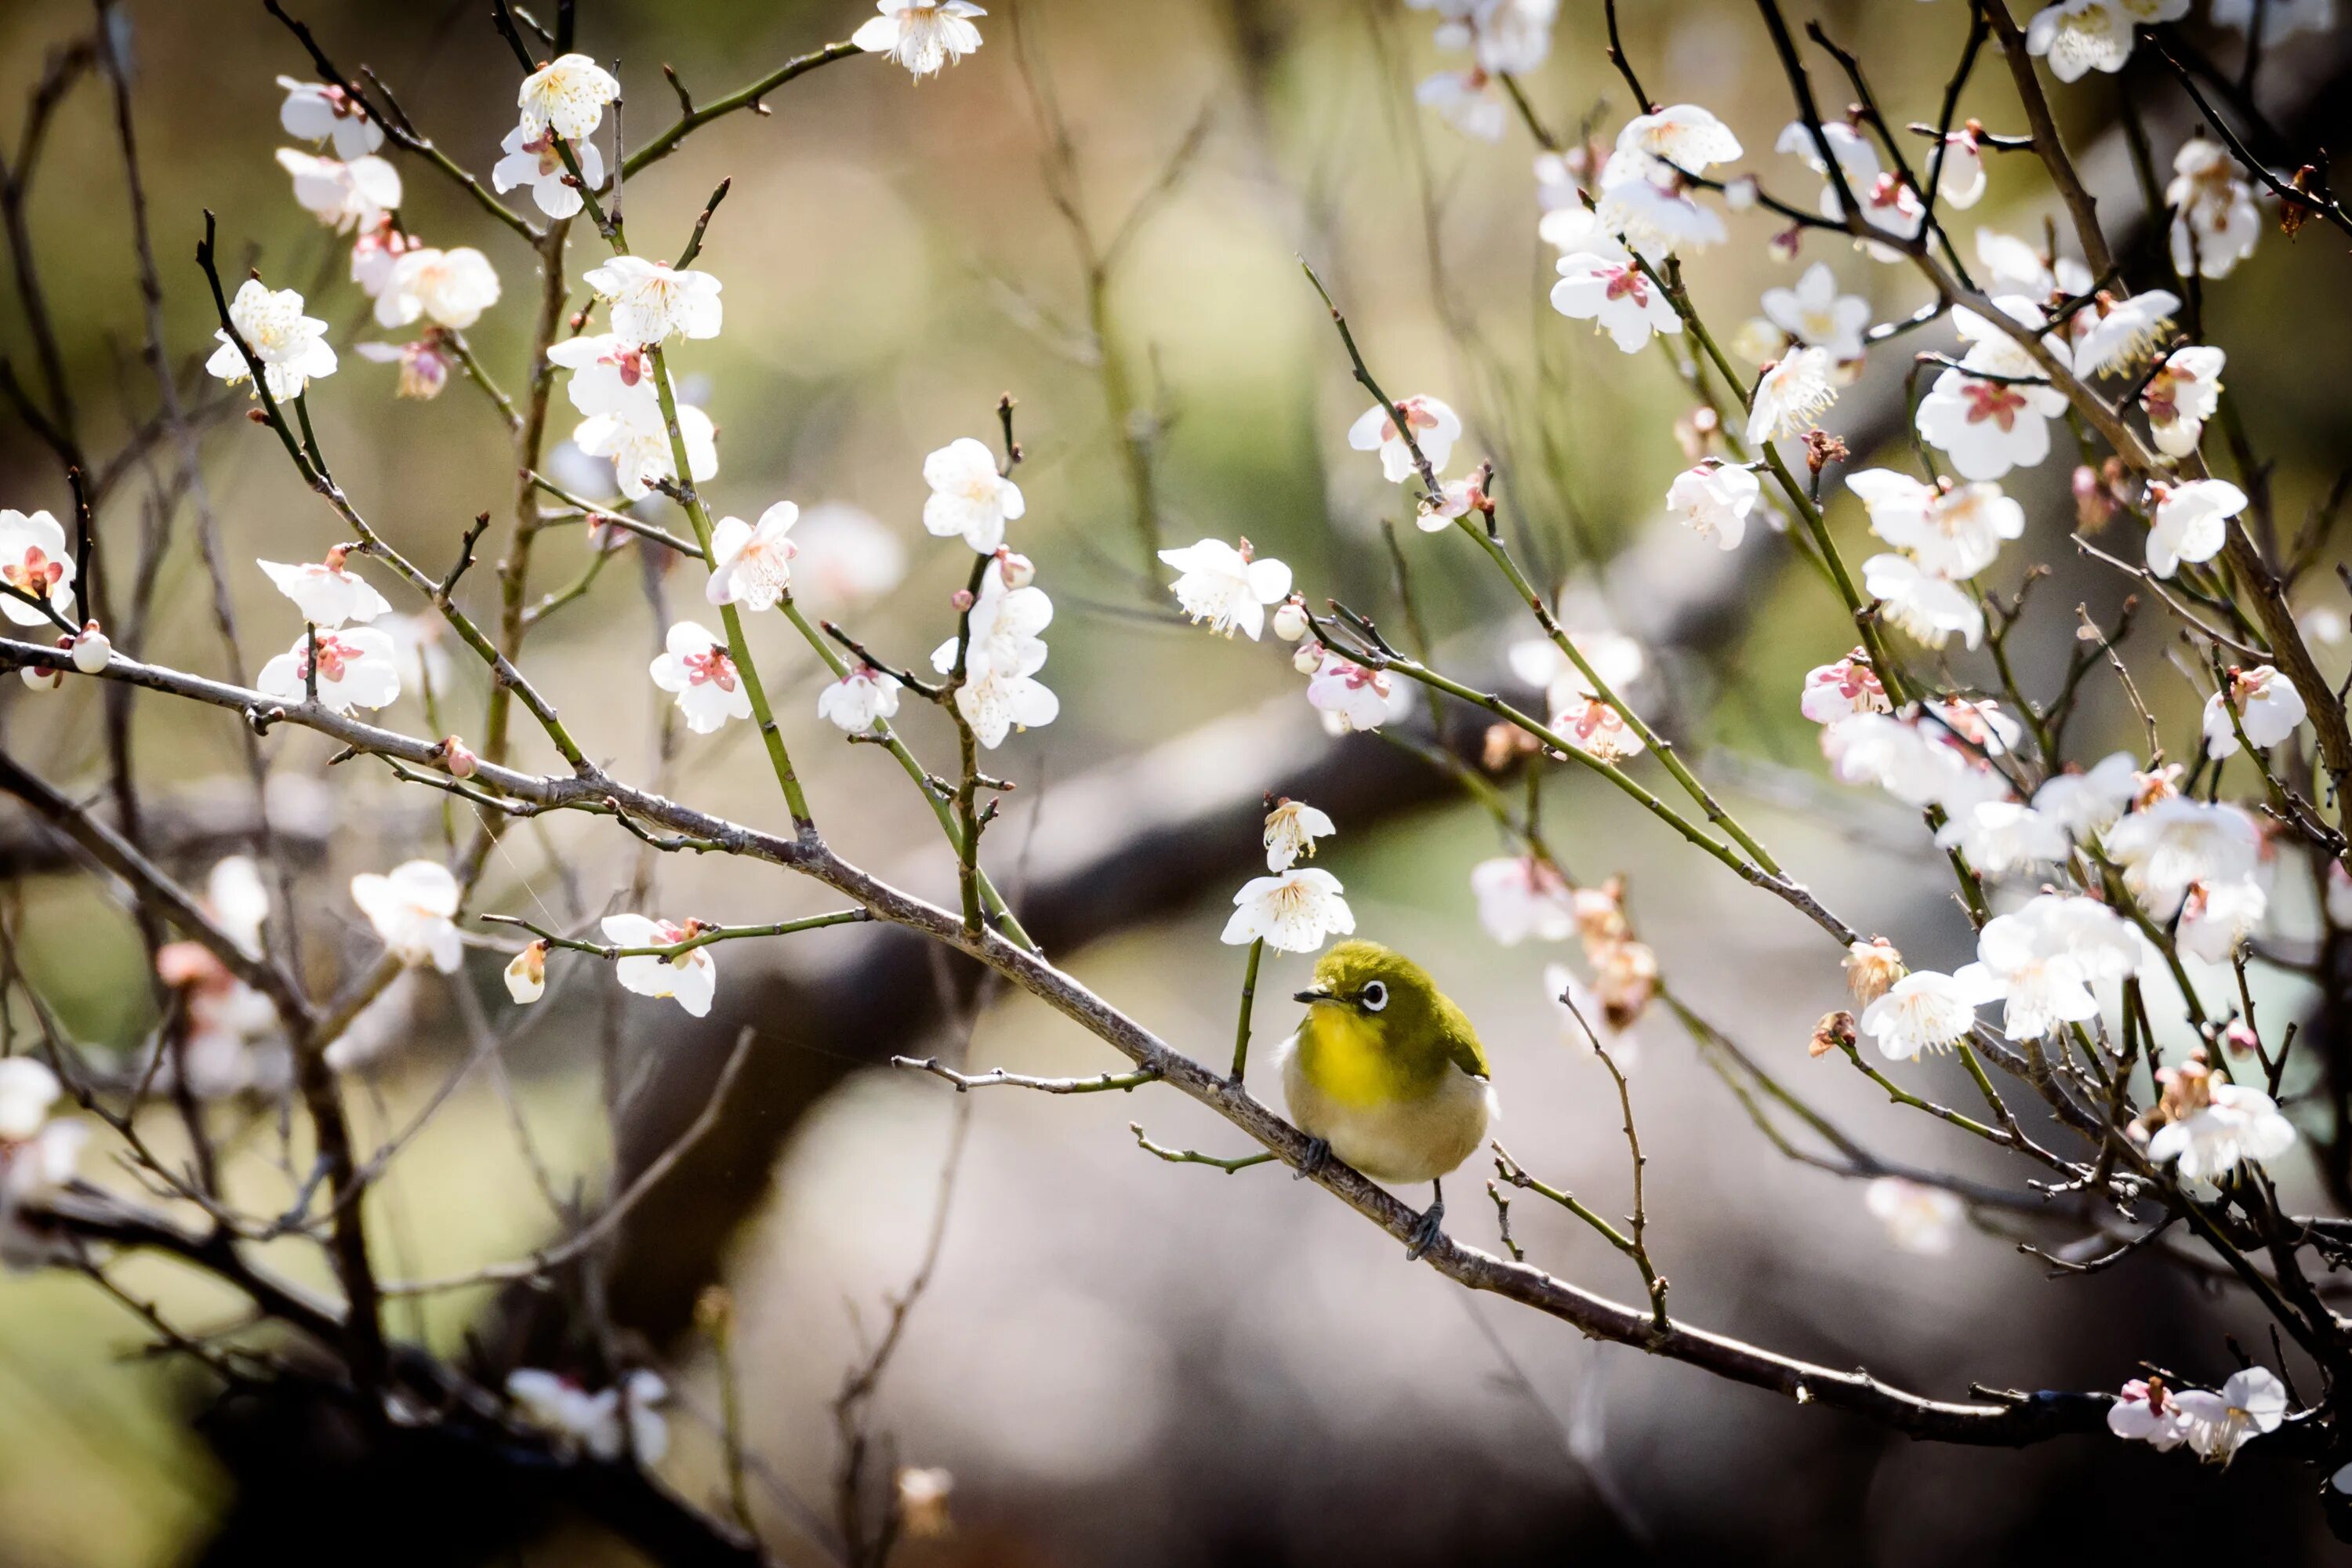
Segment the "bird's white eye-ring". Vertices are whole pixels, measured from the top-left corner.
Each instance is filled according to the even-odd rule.
[[[1368,984],[1360,994],[1360,1002],[1366,1010],[1375,1012],[1383,1010],[1388,1001],[1388,992],[1384,983],[1376,980]]]

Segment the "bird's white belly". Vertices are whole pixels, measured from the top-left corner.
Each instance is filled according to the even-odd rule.
[[[1294,1042],[1286,1042],[1283,1083],[1292,1120],[1304,1131],[1328,1142],[1335,1156],[1366,1174],[1387,1182],[1415,1183],[1434,1180],[1457,1168],[1477,1150],[1486,1137],[1492,1103],[1490,1084],[1456,1068],[1448,1068],[1436,1091],[1422,1098],[1369,1106],[1348,1104],[1325,1094],[1302,1072]]]

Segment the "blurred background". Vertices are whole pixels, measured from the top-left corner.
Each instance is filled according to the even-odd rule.
[[[915,664],[948,630],[961,547],[919,530],[922,456],[956,437],[992,438],[998,396],[1015,396],[1027,499],[1016,544],[1048,588],[1057,721],[991,759],[1019,788],[989,841],[999,877],[1052,954],[1166,1038],[1212,1059],[1228,1048],[1242,954],[1216,931],[1256,858],[1260,790],[1307,780],[1339,820],[1318,860],[1345,882],[1361,932],[1408,951],[1474,1016],[1496,1066],[1514,1154],[1614,1215],[1626,1207],[1626,1158],[1606,1073],[1564,1033],[1542,982],[1566,950],[1497,946],[1483,932],[1468,868],[1508,847],[1442,778],[1374,736],[1326,737],[1286,648],[1215,641],[1174,619],[1145,542],[1244,535],[1328,595],[1398,617],[1386,529],[1409,521],[1344,431],[1366,403],[1305,277],[1313,262],[1390,392],[1446,398],[1471,430],[1454,469],[1497,461],[1507,513],[1580,630],[1613,627],[1649,643],[1643,699],[1799,878],[1917,965],[1963,955],[1965,927],[1923,832],[1897,808],[1823,783],[1801,674],[1850,644],[1843,617],[1777,537],[1727,555],[1661,521],[1689,397],[1662,353],[1626,356],[1546,304],[1531,144],[1472,142],[1412,101],[1433,47],[1427,15],[1383,0],[1019,1],[981,22],[985,45],[940,79],[845,61],[710,127],[625,193],[641,248],[675,255],[714,184],[732,179],[698,263],[725,280],[726,331],[674,357],[720,429],[713,510],[756,518],[773,500],[861,509],[904,545],[904,581],[880,596],[810,584],[814,607],[850,617],[861,641]],[[2190,1473],[2181,1458],[2090,1439],[2017,1455],[1921,1446],[1622,1350],[1404,1267],[1388,1239],[1276,1168],[1228,1175],[1139,1152],[1129,1122],[1157,1142],[1244,1153],[1237,1133],[1172,1093],[960,1096],[880,1064],[894,1051],[1025,1072],[1090,1074],[1121,1063],[1038,1007],[873,931],[828,931],[719,953],[719,1006],[707,1024],[556,964],[550,999],[509,1045],[511,1104],[492,1074],[463,1083],[372,1199],[386,1271],[407,1279],[518,1257],[555,1229],[511,1116],[561,1193],[643,1165],[707,1097],[736,1029],[758,1032],[713,1134],[657,1189],[604,1261],[615,1317],[678,1371],[677,1487],[716,1495],[709,1351],[689,1308],[706,1284],[731,1289],[751,1447],[767,1470],[756,1500],[777,1550],[819,1562],[838,1459],[835,1404],[844,1380],[939,1238],[926,1289],[872,1405],[895,1461],[952,1473],[951,1531],[908,1543],[917,1563],[2030,1562],[2106,1552],[2153,1527],[2181,1549],[2284,1563],[2317,1552],[2317,1507],[2301,1479],[2260,1462]],[[1662,1009],[1636,1030],[1653,1242],[1677,1315],[1958,1398],[1977,1381],[2028,1389],[2116,1386],[2145,1358],[2217,1379],[2226,1332],[2260,1343],[2241,1302],[2136,1258],[2104,1275],[2051,1279],[2013,1239],[1966,1227],[1939,1257],[1900,1250],[1859,1186],[1778,1158]],[[64,1276],[0,1281],[0,1561],[62,1568],[275,1562],[321,1510],[366,1520],[383,1561],[624,1563],[634,1559],[556,1517],[502,1515],[494,1500],[438,1507],[410,1478],[369,1477],[254,1423],[218,1418],[210,1379],[182,1364],[130,1354],[139,1326]],[[201,355],[214,325],[191,262],[205,208],[225,255],[334,321],[342,369],[313,394],[319,435],[354,501],[422,563],[452,559],[465,524],[510,500],[509,445],[472,387],[393,401],[343,258],[289,197],[274,77],[315,73],[259,5],[135,0],[122,6],[173,348]],[[1876,1145],[1919,1163],[2021,1184],[1829,1062],[1807,1063],[1812,1021],[1843,1003],[1819,933],[1679,845],[1579,769],[1544,783],[1545,822],[1580,878],[1619,874],[1668,980],[1702,1014]],[[628,551],[533,636],[526,666],[619,776],[777,826],[774,788],[748,726],[675,740],[643,673],[700,574]],[[2298,519],[2333,483],[2352,425],[2343,258],[2325,232],[2256,257],[2206,293],[2228,385]],[[26,202],[43,284],[93,446],[146,416],[125,193],[103,90],[87,82],[59,108]],[[320,987],[373,951],[349,876],[440,853],[444,814],[303,734],[267,745],[302,871],[304,935]],[[449,153],[486,174],[512,121],[513,63],[478,0],[309,0],[299,11],[347,70],[364,61]],[[571,923],[650,876],[634,908],[718,921],[774,921],[827,907],[815,892],[718,860],[658,858],[599,822],[526,824],[495,855],[474,907]],[[672,114],[662,63],[706,102],[868,14],[852,1],[582,0],[580,47],[619,67],[633,144]],[[813,714],[822,672],[777,617],[750,617],[818,817],[848,857],[939,899],[953,871],[905,780],[874,749],[839,744]],[[131,921],[89,877],[45,868],[21,831],[9,895],[27,978],[92,1047],[129,1049],[152,1023]],[[1790,115],[1751,8],[1730,0],[1626,7],[1626,43],[1652,92],[1715,110],[1770,186],[1805,199],[1811,177],[1769,153]],[[255,559],[313,560],[338,541],[275,442],[239,419],[206,437],[248,670],[299,632]],[[471,1048],[469,1029],[514,1026],[493,954],[404,986],[362,1035],[354,1099],[363,1132],[401,1126]],[[2074,605],[2111,619],[2120,581],[2068,546],[2070,454],[2011,486],[2032,525],[2001,574],[2048,563],[2013,645],[2029,689],[2053,690],[2073,647]],[[1881,320],[1925,298],[1907,271],[1812,238],[1794,264],[1768,257],[1759,214],[1692,262],[1691,286],[1720,338],[1818,258]],[[1803,3],[1902,118],[1931,119],[1965,30],[1965,7]],[[1503,655],[1532,629],[1481,560],[1404,526],[1415,609],[1442,662],[1504,679]],[[2057,91],[2113,234],[2147,233],[2118,122],[2128,94],[2163,165],[2187,133],[2169,79],[2135,68]],[[506,297],[468,334],[508,386],[522,383],[536,258],[412,160],[403,220],[434,244],[478,246]],[[142,784],[155,799],[234,795],[244,763],[233,719],[142,697]],[[1527,83],[1538,112],[1607,138],[1628,113],[1598,5],[1568,0],[1550,59]],[[0,742],[50,778],[92,789],[103,773],[99,707],[0,691]],[[472,1334],[561,1363],[564,1340],[530,1303],[457,1290],[394,1308],[393,1321],[452,1353]],[[208,586],[185,537],[163,563],[146,657],[224,674]],[[2308,145],[2345,114],[2344,38],[2266,66],[2264,97]],[[90,9],[71,0],[0,5],[0,104],[18,104]],[[1515,1227],[1533,1259],[1582,1286],[1631,1298],[1625,1261],[1563,1215],[1522,1201]],[[1898,465],[1901,344],[1824,421]],[[26,428],[0,421],[0,505],[66,513],[57,466]],[[1997,159],[1973,220],[2039,238],[2038,170]],[[2194,735],[2196,694],[2156,660],[2168,629],[2144,616],[2141,678],[2179,747]],[[2137,725],[2100,681],[2078,721],[2078,755],[2138,745]],[[226,1304],[162,1264],[127,1277],[202,1321]],[[1961,114],[2024,127],[1997,60],[1979,68]],[[1454,1229],[1496,1246],[1475,1161],[1451,1192]],[[533,592],[555,592],[587,561],[577,537],[546,536]],[[127,480],[101,520],[108,542],[136,537],[145,483]],[[478,730],[480,672],[458,663],[440,700]],[[262,1208],[283,1184],[257,1152],[234,1180]],[[908,739],[940,766],[953,737],[928,712]],[[1306,984],[1306,961],[1271,957],[1271,996]],[[2279,895],[2283,932],[2312,929],[2307,896]],[[0,301],[0,342],[24,358],[18,300]],[[2282,982],[2256,999],[2285,1017],[2311,1004]],[[2282,1173],[2292,1204],[2326,1201],[2301,1166]],[[1261,1052],[1296,1009],[1262,1001]]]

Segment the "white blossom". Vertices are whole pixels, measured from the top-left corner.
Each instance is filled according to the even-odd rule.
[[[1721,216],[1699,204],[1675,181],[1665,184],[1640,171],[1612,177],[1606,169],[1595,210],[1597,221],[1604,231],[1620,236],[1627,245],[1655,263],[1671,255],[1701,249],[1722,243],[1727,235]]]
[[[1433,396],[1414,395],[1400,399],[1394,410],[1376,405],[1364,413],[1349,428],[1349,444],[1354,450],[1380,452],[1385,479],[1392,483],[1402,483],[1417,471],[1405,432],[1408,428],[1431,468],[1442,473],[1463,430],[1462,422],[1450,405]],[[1400,427],[1400,413],[1405,423]]]
[[[1890,713],[1892,705],[1864,649],[1856,647],[1843,659],[1809,670],[1801,695],[1800,710],[1808,721],[1825,725],[1863,713]]]
[[[1328,936],[1350,934],[1355,929],[1355,918],[1342,896],[1343,885],[1329,873],[1313,868],[1294,868],[1279,874],[1251,879],[1234,896],[1235,911],[1222,932],[1222,942],[1238,946],[1262,939],[1271,949],[1309,953],[1319,949]]]
[[[2167,290],[2152,289],[2118,301],[2103,290],[2091,307],[2074,319],[2073,368],[2085,376],[2126,370],[2147,359],[2173,331],[2173,313],[2181,307],[2179,298]]]
[[[897,713],[902,682],[886,672],[861,664],[853,667],[837,680],[821,689],[817,700],[818,715],[850,734],[868,733]]]
[[[2215,347],[2189,346],[2175,351],[2150,378],[2140,394],[2140,405],[2148,420],[2151,436],[2159,451],[2169,457],[2184,457],[2197,449],[2204,425],[2217,410],[2222,385],[2220,378],[2227,359],[2223,350]]]
[[[667,633],[665,652],[651,661],[650,673],[656,687],[675,694],[678,710],[694,733],[708,733],[719,730],[729,719],[750,719],[753,712],[740,673],[722,639],[697,622],[676,622]]]
[[[69,616],[74,609],[76,564],[62,525],[46,510],[29,513],[0,509],[0,582],[28,596],[49,603],[61,615]],[[39,608],[12,595],[0,597],[0,614],[18,626],[47,626],[53,623]]]
[[[2231,805],[2203,803],[2178,795],[2168,795],[2123,818],[2105,834],[2103,843],[2108,854],[2124,868],[2125,884],[2156,921],[2170,921],[2193,885],[2229,883],[2248,879],[2256,872],[2260,847],[2260,831],[2245,813]]]
[[[2060,825],[2078,842],[2091,842],[2119,819],[2135,796],[2137,762],[2129,752],[2113,752],[2087,772],[2070,772],[2053,774],[2036,790],[2032,802],[2037,812]]]
[[[1613,763],[1642,752],[1646,743],[1620,710],[1593,694],[1570,693],[1553,706],[1549,728],[1578,750],[1604,763]]]
[[[2182,903],[2175,935],[2180,952],[2215,964],[2229,963],[2239,947],[2258,931],[2267,912],[2268,896],[2261,881],[2252,876],[2232,879],[2196,883],[2189,889]]]
[[[852,37],[852,43],[864,51],[887,54],[918,79],[935,73],[980,47],[983,38],[971,18],[986,15],[982,7],[966,0],[877,0],[878,16],[864,23]]]
[[[353,241],[349,277],[371,300],[379,298],[389,282],[394,267],[403,256],[418,247],[419,242],[395,226],[389,213],[373,224],[362,226]]]
[[[2175,1395],[2189,1445],[2205,1462],[2226,1466],[2239,1448],[2256,1437],[2278,1429],[2286,1417],[2288,1400],[2285,1385],[2277,1375],[2258,1365],[2232,1373],[2219,1393],[2193,1389]]]
[[[2185,1181],[2211,1181],[2232,1173],[2243,1163],[2260,1163],[2277,1158],[2294,1146],[2297,1135],[2292,1123],[2279,1111],[2268,1094],[2213,1077],[2197,1098],[2202,1102],[2157,1130],[2147,1143],[2147,1157],[2153,1163],[2175,1163],[2176,1174]]]
[[[1596,245],[1564,257],[1556,264],[1559,278],[1549,291],[1552,308],[1566,318],[1592,321],[1598,330],[1606,331],[1622,352],[1632,353],[1647,346],[1654,333],[1681,334],[1684,324],[1664,292],[1622,248],[1597,236]]]
[[[2176,272],[2185,278],[2195,272],[2211,279],[2225,277],[2253,252],[2265,226],[2253,188],[2242,175],[2231,154],[2217,142],[2197,136],[2185,142],[2174,157],[2174,178],[2166,188],[2165,198],[2173,214],[2169,233],[2170,256]]]
[[[2147,1442],[2158,1452],[2168,1452],[2187,1441],[2189,1427],[2176,1400],[2160,1378],[2133,1379],[2124,1384],[2106,1418],[2110,1431],[2122,1440]]]
[[[243,282],[229,306],[230,321],[262,366],[270,396],[281,401],[300,395],[310,380],[334,373],[337,356],[324,339],[328,322],[303,314],[303,298],[296,290],[272,290],[255,278]],[[220,345],[206,362],[206,372],[232,385],[248,379],[250,371],[247,359],[226,328],[215,331]]]
[[[332,140],[336,158],[353,161],[374,152],[385,139],[382,129],[357,100],[339,87],[312,82],[302,82],[281,75],[276,81],[289,94],[280,110],[280,124],[289,136],[313,143]]]
[[[1652,173],[1641,161],[1671,165],[1673,169],[1690,174],[1702,173],[1713,165],[1736,162],[1744,153],[1737,137],[1714,113],[1698,105],[1682,102],[1635,117],[1622,128],[1615,141],[1612,163],[1621,159]]]
[[[674,448],[660,410],[648,387],[646,396],[622,404],[613,410],[592,415],[574,428],[573,442],[587,456],[607,458],[613,463],[615,481],[624,496],[633,500],[644,498],[661,481],[677,479]],[[677,419],[692,480],[698,483],[712,479],[718,471],[714,426],[701,409],[681,403],[676,405]]]
[[[1003,544],[1006,523],[1025,514],[1025,500],[1016,483],[1000,474],[989,448],[976,438],[961,437],[927,456],[922,473],[932,492],[925,503],[923,521],[926,531],[937,537],[961,536],[978,553],[992,554]]]
[[[2306,705],[2294,685],[2269,664],[2248,669],[2231,669],[2226,684],[2207,700],[2202,724],[2208,752],[2216,758],[2234,755],[2241,750],[2236,728],[2242,725],[2246,740],[2263,752],[2285,741],[2307,716]]]
[[[0,1057],[0,1143],[20,1143],[35,1136],[48,1119],[50,1109],[63,1091],[54,1071],[42,1061],[28,1056]]]
[[[401,683],[392,638],[381,629],[364,626],[316,630],[318,700],[328,709],[347,713],[353,706],[381,710],[398,698]],[[310,674],[310,633],[304,634],[289,651],[268,660],[256,676],[256,689],[282,702],[304,702]]]
[[[1564,941],[1577,930],[1573,891],[1557,869],[1530,855],[1485,859],[1471,869],[1470,883],[1482,925],[1496,942],[1511,947],[1529,939],[1547,942]]]
[[[2011,234],[1979,226],[1973,239],[1986,292],[1995,299],[2013,295],[2037,301],[2049,300],[2054,296],[2076,297],[2088,292],[2094,281],[2085,265],[2071,258],[2047,259],[2032,244]]]
[[[1928,176],[1938,201],[1962,210],[1975,206],[1983,195],[1989,182],[1980,142],[1981,127],[1972,120],[1959,129],[1949,132],[1938,148],[1930,152]]]
[[[794,561],[795,595],[829,606],[854,607],[873,602],[895,588],[905,575],[908,555],[898,536],[869,513],[854,505],[838,501],[816,504],[804,510],[793,533],[799,550]]]
[[[714,564],[706,586],[706,600],[715,605],[736,604],[753,611],[771,610],[792,591],[792,563],[796,552],[796,542],[788,536],[799,517],[799,507],[791,501],[779,501],[764,510],[755,526],[732,516],[722,518],[712,528],[711,550]]]
[[[649,997],[673,999],[691,1016],[707,1016],[714,1000],[716,972],[710,943],[668,956],[642,953],[620,957],[615,962],[615,978],[625,990]],[[690,921],[683,926],[634,913],[621,913],[604,917],[600,924],[606,942],[617,948],[669,947],[691,939],[699,922]]]
[[[2000,878],[2035,865],[2055,865],[2068,858],[2070,843],[2063,827],[2027,805],[2012,801],[1980,802],[1962,815],[1952,817],[1936,833],[1937,847],[1960,850],[1974,869],[1986,877]]]
[[[1965,335],[1973,334],[1973,344],[1957,367],[1945,368],[1920,402],[1916,423],[1922,438],[1945,452],[1962,479],[1976,480],[1997,479],[2014,468],[2037,466],[2049,452],[2048,421],[2065,413],[2066,396],[2041,378],[2042,369],[1996,326],[1967,311],[1954,312]],[[2021,298],[2011,297],[2016,305],[2030,311]],[[2045,342],[2054,354],[2063,345]]]
[[[276,154],[277,163],[291,175],[296,202],[336,232],[344,233],[359,226],[373,227],[401,205],[402,186],[397,171],[383,158],[363,155],[348,163],[282,148]]]
[[[1832,379],[1832,362],[1826,350],[1802,345],[1792,350],[1763,373],[1755,389],[1746,435],[1751,448],[1769,441],[1801,437],[1817,426],[1819,416],[1835,402],[1837,394]]]
[[[1937,726],[1919,720],[1866,711],[1825,725],[1822,742],[1833,773],[1843,783],[1876,784],[1907,805],[1920,808],[1934,805],[1957,815],[1984,801],[2006,798],[2010,787],[1997,770],[1957,743]]]
[[[1475,63],[1462,69],[1439,71],[1422,80],[1415,89],[1415,101],[1437,113],[1457,131],[1478,141],[1498,142],[1507,130],[1510,110],[1491,73]]]
[[[1764,315],[1798,342],[1821,348],[1840,362],[1859,359],[1864,354],[1864,331],[1871,321],[1869,301],[1858,295],[1840,295],[1834,275],[1826,263],[1816,262],[1801,276],[1795,287],[1767,289],[1760,300]]]
[[[655,346],[675,332],[690,340],[718,337],[722,325],[721,280],[708,272],[673,269],[667,262],[625,255],[613,258],[583,274],[583,280],[608,307],[612,333],[628,342]]]
[[[2133,48],[2135,24],[2174,20],[2187,14],[2190,0],[2062,0],[2033,16],[2025,32],[2028,53],[2047,58],[2053,74],[2064,82],[2074,82],[2092,69],[2108,73],[2119,72]]]
[[[1013,730],[1044,726],[1058,717],[1058,698],[1034,677],[1048,658],[1042,634],[1051,621],[1054,607],[1045,591],[1034,586],[1007,589],[1001,573],[989,572],[969,615],[970,639],[964,653],[966,679],[954,696],[959,710],[982,746],[994,749]],[[933,651],[932,667],[941,674],[950,674],[956,667],[959,643],[951,637]]]
[[[2150,488],[2157,503],[2153,523],[2147,542],[2147,563],[2158,577],[2171,577],[2182,563],[2200,563],[2220,553],[2227,540],[2229,520],[2245,510],[2249,498],[2235,485],[2226,480],[2204,479]]]
[[[2003,1032],[2019,1040],[2045,1037],[2063,1024],[2085,1022],[2098,1016],[2098,1004],[2089,985],[2091,974],[2084,961],[2067,949],[2065,926],[2029,905],[2028,910],[1993,917],[1979,933],[1979,960],[1958,971],[1954,979],[1979,1000],[2004,1000]]]
[[[1307,695],[1310,704],[1336,721],[1340,732],[1375,730],[1387,721],[1391,714],[1391,682],[1386,672],[1369,668],[1326,648],[1308,683]]]
[[[1811,127],[1801,119],[1786,124],[1774,143],[1777,153],[1800,156],[1813,173],[1827,177],[1829,165],[1820,153],[1824,142],[1852,187],[1864,189],[1877,179],[1883,167],[1872,142],[1855,126],[1843,121],[1826,121],[1822,123],[1820,138],[1816,139]]]
[[[323,562],[289,564],[263,560],[257,563],[283,595],[294,603],[305,620],[325,632],[351,622],[368,622],[391,611],[391,605],[377,590],[344,564],[344,552],[338,548]]]
[[[547,216],[562,219],[578,215],[585,205],[582,191],[569,183],[571,176],[551,131],[520,124],[509,132],[501,145],[503,155],[492,167],[492,184],[500,194],[520,185],[529,185],[534,203]],[[604,174],[603,155],[593,141],[574,142],[572,149],[583,184],[591,191],[602,186]]]
[[[1966,591],[1947,579],[1931,573],[1909,556],[1884,553],[1867,558],[1863,564],[1866,590],[1881,603],[1884,618],[1927,648],[1942,647],[1953,633],[1960,634],[1968,648],[1976,648],[1982,638],[1984,625],[1980,606]]]
[[[1874,1178],[1865,1190],[1865,1205],[1870,1214],[1885,1225],[1890,1242],[1900,1250],[1924,1256],[1942,1256],[1951,1251],[1967,1210],[1961,1200],[1948,1190],[1897,1176]]]
[[[1760,494],[1760,484],[1755,473],[1748,468],[1710,459],[1681,473],[1670,484],[1665,500],[1668,509],[1702,537],[1710,539],[1722,550],[1737,549],[1743,538],[1748,520]]]
[[[1334,835],[1337,826],[1327,814],[1303,802],[1284,798],[1265,816],[1263,838],[1269,873],[1287,871],[1301,858],[1313,858],[1316,839]]]
[[[409,250],[394,262],[386,281],[375,302],[374,318],[383,328],[398,328],[425,318],[443,327],[461,330],[471,325],[500,297],[500,282],[486,255],[472,247],[461,247],[446,250],[426,247]]]
[[[1237,547],[1217,539],[1202,539],[1190,548],[1159,551],[1159,559],[1181,574],[1171,586],[1184,615],[1195,625],[1205,621],[1212,632],[1229,637],[1237,630],[1255,641],[1264,626],[1265,606],[1281,603],[1290,593],[1293,574],[1287,564],[1272,558],[1255,558],[1247,539]]]
[[[569,141],[577,142],[591,135],[600,123],[604,106],[616,100],[621,94],[618,81],[586,55],[570,52],[543,66],[524,78],[517,92],[521,128],[532,135],[550,130]]]
[[[656,1407],[669,1396],[667,1385],[658,1375],[643,1368],[630,1373],[623,1384],[592,1394],[569,1380],[540,1368],[518,1368],[509,1374],[505,1390],[530,1424],[604,1463],[612,1463],[631,1453],[644,1465],[657,1464],[667,1454],[669,1441],[667,1423]]]
[[[1859,1021],[1860,1031],[1872,1037],[1884,1056],[1897,1060],[1916,1058],[1924,1049],[1946,1050],[1968,1035],[1975,1025],[1975,1009],[1983,998],[1974,988],[1950,974],[1931,971],[1912,971],[1864,1009]]]
[[[461,941],[453,921],[460,902],[460,890],[454,876],[438,861],[417,859],[402,864],[388,874],[363,873],[351,879],[352,897],[391,953],[411,967],[429,965],[444,973],[455,973],[461,962]]]
[[[1438,29],[1437,41],[1444,47],[1470,47],[1480,65],[1488,71],[1524,73],[1537,69],[1549,56],[1559,0],[1472,0],[1471,4],[1453,8],[1448,21]]]

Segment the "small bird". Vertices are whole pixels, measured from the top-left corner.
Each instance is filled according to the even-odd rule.
[[[1488,1064],[1470,1020],[1418,965],[1389,948],[1364,940],[1333,946],[1317,963],[1314,985],[1294,995],[1309,1008],[1297,1033],[1280,1047],[1286,1095],[1292,1118],[1316,1142],[1301,1175],[1312,1173],[1332,1153],[1370,1176],[1394,1183],[1433,1182],[1435,1197],[1413,1233],[1407,1258],[1419,1259],[1437,1239],[1444,1213],[1440,1178],[1475,1152],[1496,1111]]]

